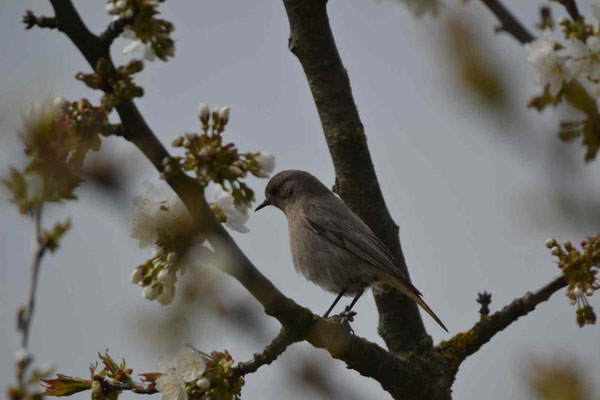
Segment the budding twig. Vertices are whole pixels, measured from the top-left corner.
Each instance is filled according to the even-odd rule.
[[[43,239],[41,226],[42,208],[41,206],[33,212],[34,229],[33,252],[33,259],[31,269],[29,290],[26,304],[19,309],[17,317],[18,321],[17,328],[21,335],[21,352],[26,351],[28,344],[29,335],[33,313],[35,305],[35,298],[37,285],[42,258],[47,248],[45,240]],[[26,355],[22,359],[18,358],[16,369],[17,380],[21,387],[24,383],[24,375],[25,369],[30,361]]]
[[[48,17],[42,16],[38,17],[34,15],[34,13],[30,10],[26,10],[25,15],[22,20],[25,25],[26,25],[25,29],[29,30],[36,26],[41,27],[39,28],[59,29],[59,25],[57,19],[53,17]]]
[[[300,340],[296,335],[282,327],[279,333],[271,343],[265,347],[262,353],[258,353],[254,354],[254,358],[248,361],[239,363],[234,369],[234,379],[244,375],[255,372],[263,365],[269,365],[274,361],[292,344]]]

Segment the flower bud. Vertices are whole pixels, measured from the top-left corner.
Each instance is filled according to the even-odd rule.
[[[167,256],[167,262],[170,264],[174,264],[176,262],[177,258],[177,254],[174,252],[169,252]]]
[[[565,248],[566,251],[568,251],[572,250],[572,243],[569,241],[565,241],[563,244]]]
[[[171,276],[168,270],[168,269],[165,268],[160,271],[157,276],[157,280],[161,282],[166,283],[172,280]]]
[[[556,246],[557,244],[556,240],[551,238],[552,239],[547,239],[545,242],[546,247],[550,249]]]
[[[189,133],[185,133],[185,137],[191,141],[192,141],[198,138],[198,135],[195,133],[191,133],[187,132]]]
[[[160,304],[165,306],[170,304],[173,301],[175,292],[174,286],[170,285],[171,286],[166,286],[163,288],[163,292],[158,296],[157,300]]]
[[[551,250],[551,254],[555,256],[559,256],[561,252],[560,248],[558,246],[554,246]]]
[[[208,155],[208,149],[205,147],[204,147],[198,152],[198,156],[203,157],[209,156]]]
[[[570,297],[569,300],[569,304],[571,305],[575,305],[576,303],[576,298],[574,297]]]
[[[574,287],[573,293],[576,297],[580,297],[583,296],[583,291],[580,285],[578,284]]]
[[[127,9],[124,13],[124,18],[128,19],[129,18],[133,17],[134,13],[135,12],[131,9]]]
[[[229,169],[229,170],[233,175],[238,176],[243,176],[244,174],[244,172],[239,168],[234,166],[230,166]]]
[[[120,11],[124,10],[127,6],[127,1],[125,0],[117,0],[117,1],[115,4],[115,8],[119,11]]]
[[[210,115],[210,109],[208,105],[204,103],[199,104],[198,112],[198,116],[201,122],[203,123],[207,123]]]
[[[164,248],[163,250],[162,246],[157,245],[155,246],[154,246],[151,253],[153,257],[157,257],[162,255],[164,252]]]
[[[230,107],[228,106],[224,106],[219,109],[218,114],[220,120],[223,125],[224,125],[228,122],[230,111]]]
[[[27,351],[24,347],[20,347],[15,354],[15,362],[19,363],[25,363],[30,357],[29,353]]]
[[[102,398],[103,390],[102,386],[100,382],[96,380],[92,380],[91,387],[92,399],[97,400],[101,399]]]
[[[210,382],[207,378],[203,377],[199,379],[198,379],[195,385],[201,389],[208,389],[210,386]]]
[[[594,289],[590,286],[592,285],[588,285],[588,287],[586,289],[586,295],[588,296],[592,296],[594,292]]]
[[[162,165],[164,166],[168,165],[171,161],[171,158],[169,157],[164,157],[162,161]]]
[[[182,146],[183,140],[184,140],[183,137],[179,136],[172,141],[171,145],[174,147],[178,147]]]
[[[184,147],[188,148],[189,147],[191,146],[191,142],[188,138],[184,139],[182,143]]]
[[[171,173],[173,169],[172,168],[170,165],[168,165],[164,167],[164,171],[167,173]]]
[[[159,296],[160,292],[159,285],[155,284],[154,285],[150,285],[145,287],[142,293],[143,297],[150,301],[154,300]]]
[[[130,283],[133,284],[137,284],[143,280],[143,274],[142,267],[138,267],[134,269],[130,277]]]

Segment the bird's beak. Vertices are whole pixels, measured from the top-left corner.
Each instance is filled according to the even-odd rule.
[[[266,200],[262,203],[254,210],[255,212],[258,211],[267,206],[271,204],[268,202],[270,201]]]

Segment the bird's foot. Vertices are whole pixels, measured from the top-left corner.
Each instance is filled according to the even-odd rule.
[[[351,310],[347,307],[346,308],[342,313],[339,314],[340,318],[341,316],[342,321],[353,322],[354,320],[354,316],[358,315],[357,314],[356,312]]]

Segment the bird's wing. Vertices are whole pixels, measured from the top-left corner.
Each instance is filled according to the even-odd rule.
[[[362,220],[350,211],[342,213],[331,213],[331,210],[317,210],[313,209],[303,214],[310,228],[316,233],[334,245],[349,251],[367,263],[398,279],[406,289],[420,296],[421,294],[404,275],[400,269],[396,260],[389,250]],[[316,218],[317,215],[326,215],[326,218]]]

